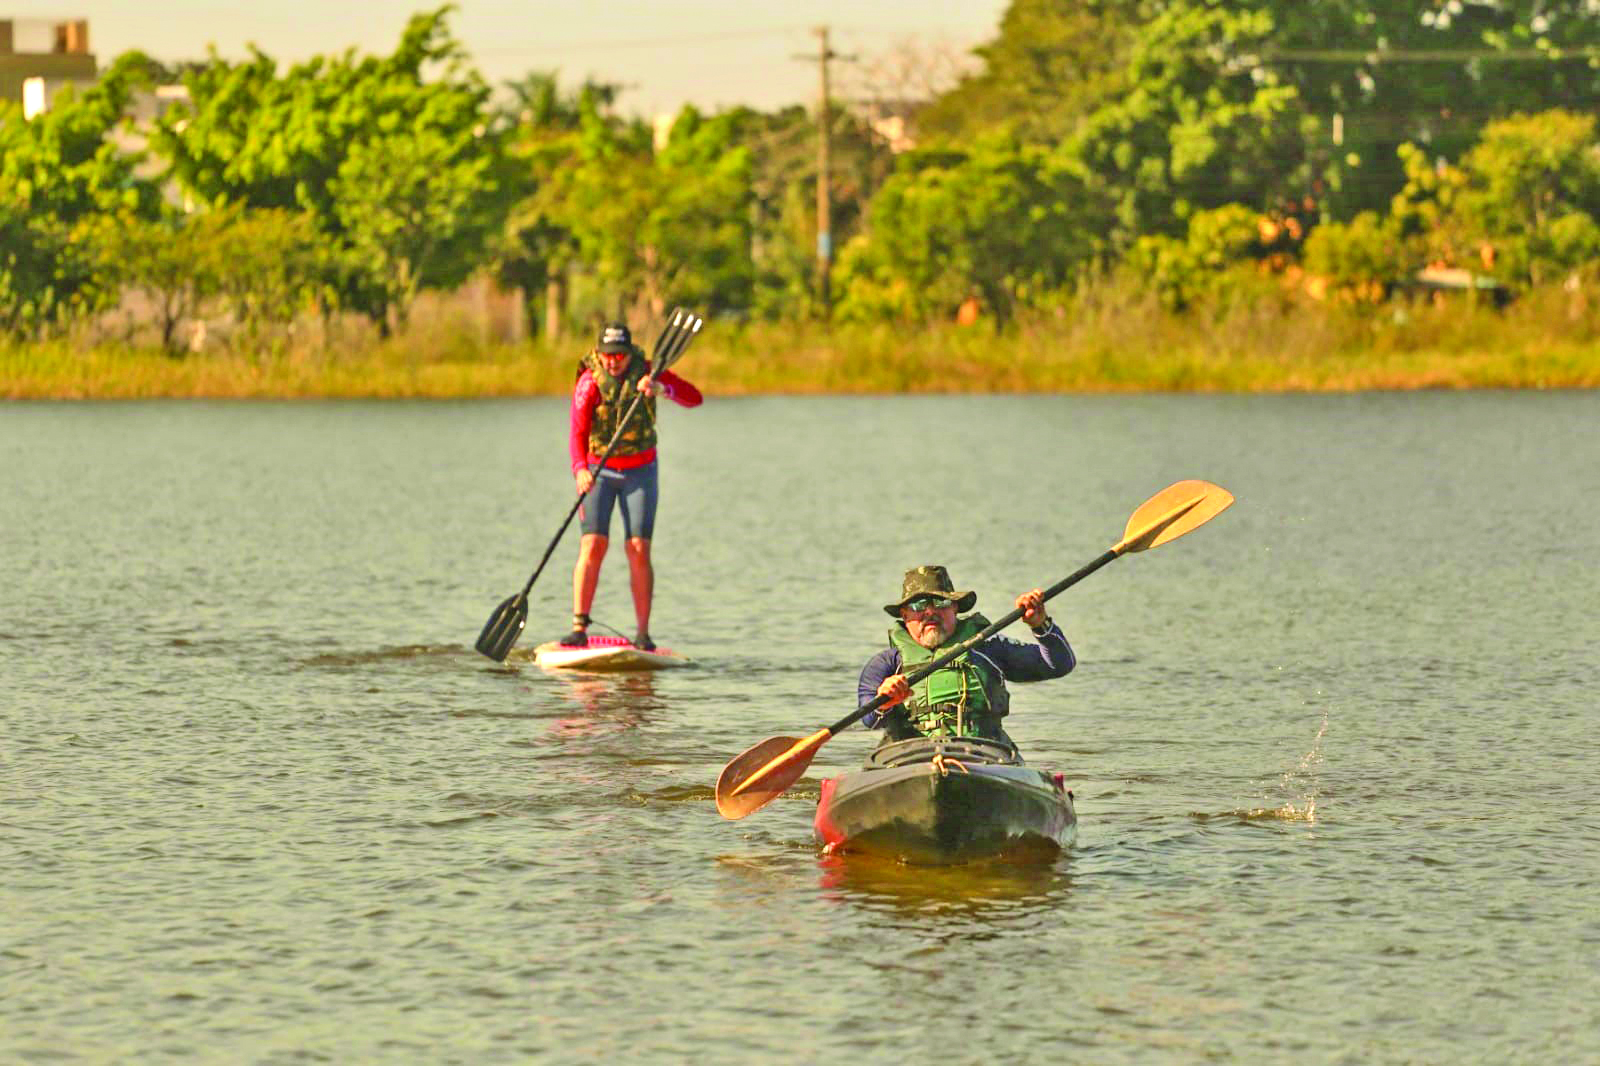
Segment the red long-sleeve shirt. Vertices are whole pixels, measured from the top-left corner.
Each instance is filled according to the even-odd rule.
[[[579,376],[575,386],[570,410],[569,453],[573,473],[599,461],[600,454],[588,452],[588,441],[594,410],[600,398],[599,390],[590,371],[586,367]],[[703,403],[703,396],[695,386],[669,370],[663,370],[654,380],[666,397],[683,407],[692,408]],[[624,470],[642,466],[656,459],[656,448],[651,448],[637,454],[613,456],[606,463],[607,469]]]

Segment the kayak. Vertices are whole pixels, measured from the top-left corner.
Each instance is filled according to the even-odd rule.
[[[860,770],[824,780],[813,827],[826,853],[849,852],[869,854],[917,865],[946,865],[994,860],[1047,860],[1072,843],[1077,831],[1072,792],[1064,787],[1063,776],[1028,768],[1011,745],[974,738],[915,738],[879,746]]]
[[[555,641],[543,643],[534,650],[535,664],[547,669],[569,669],[602,672],[659,670],[690,665],[691,659],[662,646],[649,651],[638,648],[625,638],[613,636],[590,636],[586,646],[578,647],[567,646]]]

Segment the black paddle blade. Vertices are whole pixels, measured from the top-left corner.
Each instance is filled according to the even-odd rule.
[[[498,662],[503,662],[518,639],[526,623],[528,612],[528,602],[523,595],[517,594],[502,602],[488,620],[476,643],[476,651]]]

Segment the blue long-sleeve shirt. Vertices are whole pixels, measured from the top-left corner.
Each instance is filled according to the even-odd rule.
[[[1075,656],[1061,628],[1052,620],[1044,630],[1034,634],[1038,643],[1026,644],[998,634],[975,646],[970,653],[985,660],[1002,680],[988,682],[986,689],[990,704],[1002,716],[1009,708],[1009,698],[1004,682],[1030,682],[1062,677],[1076,666]],[[873,656],[863,668],[858,685],[858,708],[877,697],[879,686],[889,677],[904,672],[900,652],[892,645]],[[872,712],[862,717],[862,724],[868,728],[879,727],[882,713]]]

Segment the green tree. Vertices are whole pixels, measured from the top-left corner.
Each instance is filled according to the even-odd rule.
[[[254,351],[264,339],[290,331],[299,315],[318,303],[326,275],[326,249],[308,214],[276,209],[243,210],[235,208],[212,212],[205,239],[196,243],[200,261],[214,280],[215,295],[225,306],[244,342]]]
[[[329,186],[335,219],[345,239],[347,265],[361,279],[375,320],[386,324],[390,311],[403,330],[416,295],[423,287],[454,288],[484,262],[486,242],[505,218],[497,153],[478,148],[473,129],[453,129],[447,134],[426,128],[399,135],[364,138],[351,146]]]
[[[843,294],[839,314],[845,318],[871,318],[891,314],[919,317],[951,313],[967,297],[978,297],[1002,329],[1020,306],[1067,286],[1102,250],[1096,234],[1105,227],[1083,174],[1072,160],[1037,147],[1020,146],[997,140],[981,143],[969,151],[929,151],[902,158],[901,170],[889,179],[872,202],[867,232],[846,247],[839,270]]]
[[[163,349],[176,358],[186,354],[180,328],[214,313],[227,311],[236,327],[254,346],[270,328],[285,328],[313,300],[321,273],[320,244],[308,217],[301,213],[267,209],[252,211],[231,206],[190,213],[171,212],[155,220],[124,214],[109,218],[99,240],[106,275],[124,289],[138,293],[153,310]]]
[[[752,274],[750,255],[750,154],[736,143],[737,114],[704,119],[691,108],[678,116],[668,143],[659,154],[652,150],[651,131],[640,123],[618,124],[589,106],[571,158],[555,172],[541,193],[551,222],[573,236],[579,259],[616,302],[608,311],[624,312],[636,306],[659,314],[669,299],[689,301],[709,307],[743,307],[749,303]]]
[[[959,139],[1002,132],[1030,141],[1053,142],[1075,133],[1088,116],[1128,89],[1128,61],[1140,30],[1159,6],[1151,0],[1012,0],[1004,10],[995,39],[974,50],[983,62],[980,71],[962,81],[915,117],[921,135]]]
[[[1093,112],[1068,148],[1102,184],[1115,206],[1114,245],[1124,247],[1145,234],[1182,234],[1194,212],[1237,202],[1262,209],[1303,173],[1296,90],[1275,83],[1270,71],[1253,60],[1273,29],[1269,16],[1175,2],[1143,27],[1128,60],[1126,93]]]
[[[557,73],[548,71],[529,71],[520,78],[503,83],[507,98],[498,106],[498,118],[505,125],[538,138],[544,138],[552,134],[577,132],[581,127],[584,109],[591,106],[603,112],[613,107],[622,87],[616,84],[587,79],[574,93],[560,90]]]
[[[1543,232],[1558,219],[1576,212],[1600,214],[1600,142],[1597,138],[1595,116],[1554,109],[1537,115],[1518,115],[1490,124],[1462,162],[1471,179],[1458,207],[1488,233],[1528,236]]]
[[[744,140],[754,158],[756,191],[754,249],[757,273],[765,292],[757,296],[755,311],[770,318],[812,316],[822,313],[815,284],[817,264],[817,184],[819,173],[816,148],[819,121],[827,121],[830,141],[829,232],[835,248],[842,248],[864,229],[871,201],[894,171],[895,158],[882,138],[858,115],[837,106],[825,116],[796,107],[772,115],[747,131]]]
[[[1275,27],[1264,57],[1284,83],[1296,87],[1308,116],[1309,149],[1326,181],[1331,213],[1342,218],[1364,209],[1383,209],[1407,180],[1396,149],[1406,142],[1422,145],[1434,156],[1459,160],[1487,123],[1517,113],[1560,107],[1582,111],[1600,106],[1600,68],[1592,53],[1600,44],[1600,23],[1589,0],[1306,0],[1252,0],[1245,6],[1269,15]]]
[[[93,217],[68,224],[48,216],[36,217],[12,204],[0,203],[0,333],[16,336],[31,336],[47,333],[83,315],[106,307],[116,296],[97,269],[100,263],[92,250],[102,231]]]
[[[509,209],[502,231],[491,239],[491,263],[498,282],[521,290],[525,310],[530,313],[544,300],[547,322],[560,323],[565,282],[577,264],[578,240],[566,223],[552,185],[554,177],[575,160],[580,148],[585,113],[606,114],[620,91],[620,86],[589,80],[572,92],[561,91],[555,73],[534,71],[504,85],[508,96],[499,106],[497,120],[506,134],[507,170],[516,175],[517,202]]]
[[[1391,208],[1397,224],[1423,244],[1431,260],[1478,269],[1492,269],[1505,281],[1518,285],[1539,284],[1592,262],[1596,221],[1600,219],[1600,147],[1595,118],[1558,109],[1530,116],[1514,116],[1490,124],[1458,165],[1430,163],[1426,153],[1415,145],[1404,145],[1399,153],[1408,181]]]
[[[195,318],[204,303],[218,290],[214,258],[206,254],[207,239],[201,231],[211,229],[210,215],[148,219],[122,215],[108,229],[102,244],[109,269],[121,286],[141,295],[152,309],[162,346],[170,356],[182,357],[184,350],[179,333],[182,324]]]
[[[1386,285],[1396,279],[1407,276],[1420,265],[1392,219],[1384,218],[1373,212],[1363,212],[1347,223],[1332,222],[1320,225],[1308,237],[1304,251],[1304,263],[1307,270],[1339,289],[1353,291]]]
[[[306,212],[336,252],[328,257],[330,287],[341,305],[365,313],[386,331],[392,315],[403,321],[411,297],[422,288],[453,285],[487,258],[486,234],[497,229],[516,192],[503,162],[503,138],[489,106],[490,88],[465,63],[461,47],[447,32],[449,6],[411,19],[394,54],[386,57],[317,57],[279,74],[275,60],[259,52],[240,64],[217,58],[185,75],[192,102],[165,115],[155,142],[184,188],[206,203]]]
[[[137,176],[138,154],[120,151],[110,135],[121,122],[132,92],[141,82],[145,58],[133,52],[114,63],[96,84],[79,93],[69,89],[56,98],[52,109],[27,122],[16,104],[0,101],[0,331],[17,335],[53,329],[77,316],[104,307],[116,298],[116,286],[104,270],[96,247],[110,214],[125,212],[137,218],[153,217],[159,200],[153,183]]]
[[[1247,170],[1258,170],[1274,196],[1313,194],[1328,217],[1347,218],[1362,210],[1383,209],[1407,180],[1396,149],[1412,142],[1441,157],[1458,161],[1491,120],[1558,107],[1581,113],[1600,108],[1600,26],[1591,0],[1246,0],[1226,4],[1204,0],[1011,0],[994,39],[977,50],[984,67],[923,111],[918,124],[925,134],[966,139],[994,129],[1046,143],[1081,135],[1088,124],[1116,124],[1135,133],[1141,108],[1181,140],[1206,120],[1252,97],[1241,75],[1263,90],[1293,89],[1269,123],[1258,108],[1262,152],[1239,155]],[[1141,168],[1133,183],[1158,189],[1166,180],[1149,157],[1167,154],[1161,137],[1138,136],[1131,150]],[[1258,204],[1261,194],[1232,187],[1202,203],[1213,206],[1232,198]],[[1171,234],[1181,232],[1181,211],[1154,230]],[[1137,226],[1121,235],[1121,243],[1150,230]],[[1211,136],[1201,128],[1197,136],[1202,149]]]
[[[1194,214],[1183,239],[1160,235],[1146,235],[1136,240],[1121,264],[1122,274],[1136,286],[1154,291],[1167,310],[1183,311],[1204,303],[1221,310],[1239,293],[1260,291],[1259,266],[1269,252],[1262,235],[1263,217],[1259,212],[1234,203]]]

